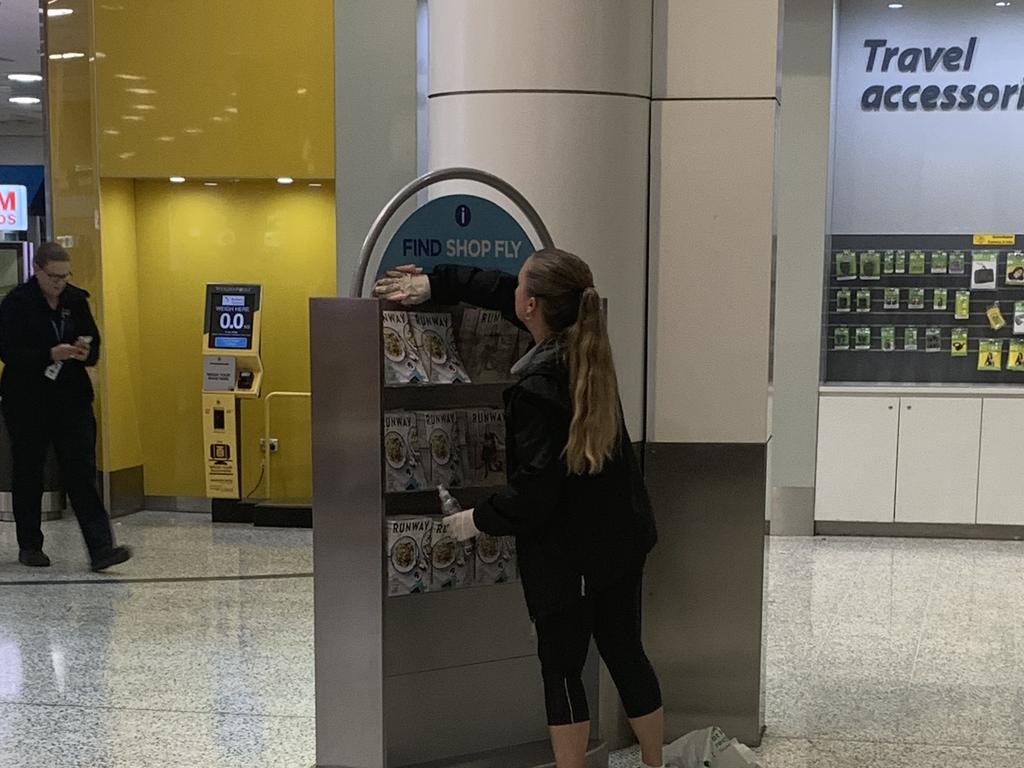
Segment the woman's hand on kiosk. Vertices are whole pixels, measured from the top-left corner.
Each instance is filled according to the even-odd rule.
[[[443,522],[446,528],[453,538],[461,542],[475,537],[480,533],[475,524],[473,516],[474,510],[468,509],[444,517]]]
[[[413,265],[404,265],[388,271],[374,284],[373,295],[378,298],[407,305],[414,305],[423,303],[430,299],[431,293],[429,278],[424,274],[422,269]]]

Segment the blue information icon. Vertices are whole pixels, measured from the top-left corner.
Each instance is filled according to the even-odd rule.
[[[461,204],[457,206],[455,213],[455,221],[460,227],[464,227],[468,226],[472,218],[471,211],[468,205]]]

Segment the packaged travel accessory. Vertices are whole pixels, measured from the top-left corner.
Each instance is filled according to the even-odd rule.
[[[918,332],[916,327],[906,327],[904,331],[904,350],[911,351],[916,351],[918,348]]]
[[[991,328],[996,331],[1000,330],[1006,326],[1006,320],[1000,309],[998,302],[995,302],[985,311]]]
[[[836,268],[836,280],[853,280],[857,278],[857,257],[855,252],[847,250],[839,252],[835,254]]]
[[[839,289],[836,293],[836,312],[847,312],[851,311],[852,293],[850,289]]]
[[[997,252],[989,251],[973,251],[972,256],[971,274],[972,278],[971,290],[994,290],[996,286],[996,269],[998,258]]]
[[[932,327],[925,330],[925,348],[926,352],[940,352],[942,347],[941,340],[941,328]]]
[[[898,310],[900,305],[900,288],[887,288],[884,289],[884,308],[887,310]]]
[[[970,303],[971,295],[969,290],[957,290],[955,297],[955,319],[960,320],[966,320],[970,318]]]
[[[879,280],[881,275],[881,255],[876,251],[868,251],[861,254],[860,259],[860,277],[864,280]]]
[[[906,270],[906,251],[900,250],[896,250],[894,256],[895,260],[894,269],[894,274],[905,274]]]
[[[886,250],[883,255],[883,274],[889,275],[894,274],[895,268],[895,252],[891,250]]]
[[[1005,281],[1006,285],[1024,285],[1024,251],[1011,251],[1007,255],[1006,277]]]
[[[1016,335],[1024,335],[1024,301],[1019,301],[1014,303],[1014,322],[1013,333]]]
[[[438,384],[469,383],[470,377],[463,364],[456,345],[452,317],[450,313],[433,313],[409,312],[409,321],[419,354],[425,365],[430,383]]]
[[[382,315],[385,383],[392,384],[424,383],[428,381],[428,374],[419,354],[409,322],[408,312],[400,311],[384,311]]]
[[[860,327],[856,329],[855,342],[855,348],[858,350],[868,350],[871,348],[872,336],[872,332],[870,327]]]
[[[949,258],[949,274],[954,275],[961,275],[965,274],[965,266],[966,258],[963,251],[951,251]]]
[[[1007,370],[1014,371],[1024,371],[1024,340],[1016,339],[1012,339],[1009,343],[1009,357],[1007,366]]]
[[[856,294],[856,311],[861,313],[870,312],[871,310],[871,289],[859,289]]]
[[[911,288],[908,292],[908,309],[923,309],[925,304],[925,288]]]
[[[982,339],[979,344],[978,371],[998,371],[1002,370],[1002,359],[1003,343],[1001,339]]]
[[[881,327],[881,345],[883,351],[890,352],[895,350],[895,345],[896,331],[895,327],[889,326]]]
[[[834,339],[833,350],[849,350],[850,344],[850,331],[848,326],[839,326],[834,329]]]
[[[909,274],[916,275],[921,275],[925,274],[926,260],[926,256],[924,251],[912,251],[909,255]]]
[[[503,485],[506,481],[506,459],[504,410],[483,408],[466,410],[469,465],[469,482],[479,485]]]
[[[948,289],[935,289],[933,293],[933,310],[938,311],[946,311],[948,304]]]
[[[948,252],[944,251],[933,251],[931,258],[931,274],[947,274],[948,270],[949,256]]]
[[[386,534],[386,551],[388,578],[388,596],[416,594],[431,591],[431,575],[428,554],[434,526],[433,518],[426,517],[403,517],[388,518],[385,522]]]
[[[967,328],[954,328],[952,332],[951,353],[952,357],[966,357],[968,353],[969,334]]]
[[[385,479],[387,492],[400,492],[421,490],[427,487],[423,467],[420,463],[417,441],[417,418],[414,413],[403,411],[390,411],[384,413],[384,435]]]

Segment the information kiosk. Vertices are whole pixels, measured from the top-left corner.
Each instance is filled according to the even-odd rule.
[[[238,398],[259,398],[263,372],[260,351],[261,286],[252,284],[208,284],[206,290],[203,343],[203,422],[206,495],[213,499],[239,499],[241,494],[239,449],[241,426]]]

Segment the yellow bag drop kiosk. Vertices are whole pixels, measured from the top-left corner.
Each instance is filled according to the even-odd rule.
[[[261,302],[261,286],[253,284],[207,284],[206,293],[203,345],[203,421],[206,496],[214,500],[214,520],[229,521],[229,517],[218,518],[218,500],[239,500],[242,494],[240,451],[241,420],[238,398],[259,398],[263,374],[263,368],[260,356]],[[230,501],[224,506],[234,506]]]

